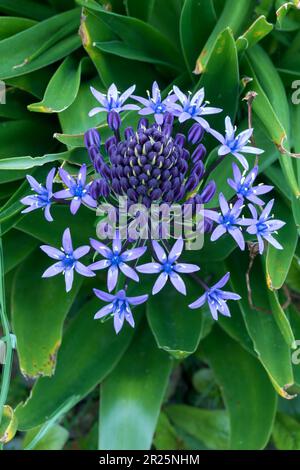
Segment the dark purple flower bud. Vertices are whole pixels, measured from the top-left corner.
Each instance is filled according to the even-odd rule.
[[[94,146],[89,147],[88,151],[91,162],[95,165],[95,163],[97,160],[101,159],[101,156],[99,150],[96,146],[92,145]]]
[[[129,178],[129,182],[131,186],[136,186],[139,182],[139,181],[136,177],[132,176]]]
[[[201,141],[204,135],[204,128],[198,123],[194,123],[190,129],[188,135],[188,141],[192,143],[192,144],[196,144]]]
[[[117,140],[115,136],[112,136],[108,138],[105,143],[105,148],[107,152],[109,152],[111,148],[115,147],[116,149],[117,141]]]
[[[127,195],[131,202],[132,201],[133,203],[137,203],[138,199],[138,197],[137,193],[134,189],[130,188],[129,188],[127,192]]]
[[[192,173],[197,175],[200,181],[204,173],[204,165],[202,161],[199,161],[199,162],[195,164],[192,170]]]
[[[186,138],[185,137],[183,134],[178,133],[175,137],[174,141],[179,147],[183,148],[183,147],[185,143]]]
[[[188,179],[188,180],[185,186],[185,190],[186,192],[190,192],[194,190],[198,185],[200,181],[200,179],[197,175],[196,173],[192,173]]]
[[[207,218],[205,218],[204,221],[204,232],[206,233],[210,233],[212,231],[214,223],[213,221]]]
[[[146,208],[150,208],[151,204],[151,199],[147,196],[143,196],[142,201],[142,202],[145,206]]]
[[[214,196],[216,192],[216,184],[213,180],[209,182],[204,189],[201,194],[201,197],[202,203],[208,203]]]
[[[168,191],[163,197],[164,201],[168,203],[170,203],[174,201],[174,191],[172,190]]]
[[[184,187],[182,186],[181,186],[178,191],[179,192],[175,191],[175,200],[176,202],[181,200],[184,196],[186,192]]]
[[[109,112],[107,116],[107,122],[109,127],[114,131],[118,131],[121,125],[121,119],[119,113],[117,113],[117,112],[113,110]]]
[[[170,181],[164,181],[161,187],[161,188],[163,192],[167,192],[171,189],[172,185]]]
[[[157,179],[151,178],[148,182],[148,187],[153,188],[157,188],[159,185],[159,181]]]
[[[99,182],[100,191],[100,195],[106,198],[107,197],[108,197],[110,193],[110,189],[108,184],[106,180],[105,179],[101,179]]]
[[[164,125],[163,131],[165,136],[167,136],[167,137],[171,136],[173,128],[171,125]]]
[[[121,185],[119,180],[117,178],[113,178],[112,181],[112,188],[115,193],[120,194],[122,193],[121,189]]]
[[[127,178],[123,177],[120,178],[120,183],[123,190],[124,191],[126,192],[127,191],[129,187],[129,183]]]
[[[151,199],[152,201],[159,200],[161,198],[162,194],[162,193],[161,189],[157,188],[155,189],[151,192]]]
[[[85,145],[88,149],[93,146],[99,148],[101,144],[101,138],[98,132],[95,128],[92,128],[85,132],[84,137],[84,141]]]
[[[186,161],[188,161],[190,157],[190,154],[188,150],[184,149],[182,149],[182,158]]]
[[[148,128],[149,122],[147,118],[141,118],[138,123],[138,130],[141,129]]]
[[[192,161],[195,163],[201,160],[205,157],[207,152],[205,147],[203,144],[199,144],[195,150],[192,155]]]
[[[124,134],[126,140],[128,140],[135,135],[134,131],[132,127],[129,127],[125,129]]]
[[[174,118],[173,114],[172,114],[168,112],[166,112],[164,116],[163,126],[164,125],[169,126],[173,126]]]

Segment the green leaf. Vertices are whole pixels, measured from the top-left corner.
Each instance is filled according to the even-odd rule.
[[[14,17],[2,16],[4,17],[0,17],[0,40],[6,39],[7,38],[27,29],[32,26],[36,24],[37,23],[33,20],[25,18]],[[0,4],[1,6],[1,1]]]
[[[212,0],[186,0],[183,6],[180,21],[180,37],[183,54],[186,62],[187,67],[190,72],[194,69],[197,58],[206,40],[216,23],[216,17]],[[201,22],[201,29],[199,26],[199,20],[202,16],[206,20]]]
[[[268,287],[273,290],[281,288],[284,283],[291,265],[292,260],[294,256],[298,239],[297,229],[295,225],[294,219],[289,207],[279,198],[277,198],[274,207],[274,214],[275,218],[286,222],[286,225],[279,230],[276,238],[283,247],[282,251],[275,248],[269,244],[267,253],[266,264],[266,274]]]
[[[55,246],[61,246],[61,240],[63,232],[67,226],[69,227],[71,232],[74,245],[84,245],[88,244],[89,237],[94,235],[93,230],[94,229],[96,237],[95,216],[95,212],[85,207],[81,207],[75,218],[70,212],[69,206],[57,206],[52,207],[51,212],[54,219],[53,223],[47,222],[42,211],[34,211],[28,214],[17,223],[16,228],[36,238],[44,243]],[[79,226],[81,230],[77,230]]]
[[[223,113],[212,116],[208,119],[211,126],[223,133],[224,131],[224,116],[228,115],[234,120],[237,109],[239,94],[239,73],[237,51],[234,39],[231,30],[228,28],[221,32],[218,36],[206,64],[205,68],[196,89],[203,87],[205,88],[205,97],[212,105],[223,109]],[[222,75],[222,80],[219,79]]]
[[[291,451],[300,450],[300,423],[295,419],[287,415],[281,413],[277,413],[276,419],[272,435],[273,441],[275,445],[278,450],[287,450]]]
[[[230,429],[230,425],[228,415],[225,410],[207,410],[185,405],[169,405],[165,410],[168,416],[175,425],[197,439],[205,444],[208,448],[220,450],[228,448]]]
[[[278,296],[276,292],[270,292],[269,290],[268,294],[269,298],[269,302],[271,307],[274,318],[285,340],[289,347],[293,349],[295,348],[295,339],[294,334],[289,321],[279,301]]]
[[[136,334],[134,340],[115,369],[104,382],[101,388],[100,411],[100,428],[99,433],[100,437],[99,446],[101,450],[140,450],[150,449],[152,440],[171,369],[172,361],[166,353],[158,349],[149,329],[143,324],[140,331]]]
[[[299,193],[298,183],[294,172],[292,159],[286,153],[283,149],[283,145],[289,145],[290,122],[289,107],[284,87],[276,69],[267,54],[261,47],[257,45],[249,50],[247,53],[249,69],[249,75],[254,78],[250,83],[250,89],[258,93],[253,103],[253,110],[267,130],[270,136],[277,146],[280,151],[280,163],[286,178],[294,194],[298,197]]]
[[[149,89],[154,80],[159,80],[159,75],[152,65],[135,61],[128,62],[128,60],[123,58],[102,52],[98,48],[94,46],[94,42],[105,42],[119,39],[106,24],[92,12],[88,9],[84,9],[81,19],[80,33],[83,46],[93,62],[106,89],[114,82],[120,90],[124,90],[134,83],[137,83],[136,93],[143,93],[145,89]],[[139,77],[138,81],[135,79]]]
[[[27,256],[31,254],[33,250],[37,247],[38,241],[35,239],[17,230],[13,230],[8,234],[3,237],[4,259],[4,263],[5,273],[7,273],[13,269],[24,260]]]
[[[233,450],[257,450],[264,449],[269,440],[272,429],[277,403],[276,394],[265,371],[256,358],[246,352],[239,344],[232,340],[218,328],[214,328],[212,333],[205,339],[202,346],[206,357],[214,372],[221,389],[230,420],[230,443],[229,448]]]
[[[68,108],[74,101],[78,93],[80,82],[82,61],[78,62],[69,55],[58,68],[48,84],[43,100],[38,103],[34,103],[28,106],[28,110],[36,112],[43,112],[48,113],[61,112]]]
[[[59,153],[49,154],[39,157],[24,156],[20,157],[13,157],[0,159],[0,170],[26,170],[40,166],[50,163],[58,161],[62,162],[67,161],[79,164],[83,163],[87,163],[87,158],[86,151],[81,150],[76,148],[69,151]]]
[[[93,319],[94,315],[99,309],[99,302],[96,298],[84,304],[82,309],[70,324],[64,336],[58,356],[56,370],[54,376],[41,378],[37,381],[29,398],[24,405],[18,407],[16,413],[19,420],[19,429],[26,430],[39,425],[48,420],[69,398],[76,397],[76,402],[83,398],[113,370],[131,341],[134,330],[126,326],[118,337],[114,332],[112,321],[102,323]]]
[[[254,22],[247,30],[244,34],[238,37],[236,42],[237,48],[239,52],[243,51],[251,47],[261,40],[273,30],[273,24],[269,23],[264,15],[260,15]]]
[[[167,284],[165,288],[158,294],[150,297],[147,303],[147,316],[149,324],[157,342],[159,348],[163,349],[177,358],[184,358],[193,353],[197,348],[200,341],[209,325],[211,325],[211,316],[205,309],[201,310],[192,310],[187,306],[201,296],[201,288],[194,281],[189,280],[187,276],[184,280],[187,288],[187,297],[179,296],[177,291],[171,284]],[[168,301],[166,304],[166,297]]]
[[[230,308],[231,317],[227,317],[220,315],[218,319],[218,323],[223,330],[232,338],[240,343],[241,346],[245,348],[247,352],[251,354],[257,356],[254,352],[253,343],[248,333],[242,313],[237,303],[232,301]]]
[[[249,264],[248,254],[239,254],[239,257],[235,256],[231,256],[228,263],[229,269],[231,273],[231,281],[234,291],[240,294],[242,298],[239,303],[249,335],[252,339],[255,351],[268,374],[275,388],[282,397],[289,398],[286,389],[294,382],[291,361],[290,350],[281,332],[273,315],[268,298],[268,292],[271,292],[267,288],[260,262],[256,260],[250,273],[250,284],[252,291],[252,302],[256,309],[250,307],[248,300],[248,294],[245,277]]]
[[[180,439],[177,434],[175,428],[171,424],[166,414],[162,412],[159,417],[154,437],[153,442],[154,447],[158,450],[179,450],[183,448]]]
[[[79,4],[95,12],[95,15],[99,18],[123,41],[125,46],[130,50],[143,57],[148,57],[148,62],[155,62],[167,64],[172,67],[180,71],[181,55],[170,41],[158,30],[146,23],[138,19],[131,17],[119,15],[106,10],[97,3],[91,0],[79,0]]]
[[[58,424],[53,424],[46,432],[37,442],[34,442],[40,431],[42,427],[37,427],[32,429],[27,432],[24,438],[23,443],[23,448],[27,450],[30,448],[30,450],[62,450],[67,441],[69,436],[69,432],[65,428]]]
[[[75,33],[79,23],[80,13],[80,9],[76,9],[54,16],[31,27],[10,38],[0,41],[0,56],[7,59],[0,64],[0,78],[5,79],[18,76],[36,70],[52,63],[64,57],[80,46],[80,38],[75,34],[70,33]]]
[[[0,443],[7,443],[11,441],[14,437],[16,433],[17,429],[18,423],[16,416],[13,409],[9,406],[5,405],[1,411],[2,414],[0,426]]]
[[[248,20],[254,7],[255,3],[253,0],[240,0],[235,4],[235,8],[233,9],[231,0],[227,0],[221,15],[213,31],[209,37],[196,63],[195,73],[199,74],[204,72],[206,68],[212,52],[215,47],[215,43],[220,33],[226,28],[231,29],[233,34],[237,34]]]
[[[0,0],[0,11],[9,14],[17,14],[18,16],[30,18],[40,21],[49,17],[49,16],[54,14],[54,10],[48,5],[44,3],[38,2],[31,0],[18,0],[17,2],[14,0]]]
[[[148,20],[151,14],[152,10],[154,6],[155,0],[149,0],[145,3],[143,3],[139,0],[124,0],[124,2],[128,16],[134,17],[144,21]]]
[[[57,352],[61,344],[63,323],[82,282],[82,277],[75,275],[75,283],[70,294],[65,292],[63,275],[45,279],[41,277],[46,268],[53,264],[51,259],[41,252],[34,252],[19,268],[14,279],[12,294],[12,309],[13,329],[17,339],[17,348],[22,374],[28,377],[51,376],[55,369]]]
[[[184,0],[168,0],[167,2],[164,0],[155,0],[153,9],[149,18],[149,23],[157,29],[173,43],[178,50],[180,50],[180,43],[179,26],[182,7]]]

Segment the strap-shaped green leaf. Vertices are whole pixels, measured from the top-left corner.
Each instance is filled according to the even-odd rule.
[[[171,358],[164,352],[159,350],[146,324],[142,324],[130,347],[126,352],[117,366],[101,386],[100,411],[99,446],[100,450],[145,450],[150,448],[172,365]]]
[[[231,339],[218,328],[214,328],[212,333],[203,341],[204,354],[214,371],[216,378],[219,383],[230,419],[230,449],[237,450],[257,450],[265,448],[269,440],[272,429],[277,403],[276,394],[266,373],[258,360],[248,353],[236,342]]]
[[[58,355],[56,371],[52,378],[45,377],[38,380],[33,389],[31,396],[23,406],[18,407],[16,414],[19,419],[19,429],[26,430],[44,423],[69,399],[75,396],[78,401],[86,395],[112,371],[128,346],[134,331],[131,327],[122,329],[122,333],[118,336],[114,332],[112,321],[102,323],[93,319],[94,315],[99,309],[99,299],[93,299],[86,304],[72,322],[66,332]]]

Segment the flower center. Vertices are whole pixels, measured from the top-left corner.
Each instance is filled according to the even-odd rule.
[[[225,215],[220,217],[220,223],[226,227],[229,228],[233,225],[235,224],[235,217],[229,212]]]
[[[168,274],[170,274],[173,270],[173,264],[167,261],[163,266],[164,271]]]
[[[74,265],[75,261],[73,255],[69,254],[66,254],[63,260],[63,264],[66,270],[67,269],[71,269]]]

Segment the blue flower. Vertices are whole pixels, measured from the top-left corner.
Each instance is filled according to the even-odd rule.
[[[273,200],[269,201],[259,217],[258,216],[256,208],[251,204],[248,206],[251,212],[253,219],[245,219],[245,224],[250,225],[247,229],[247,233],[257,236],[259,247],[259,253],[262,254],[264,250],[264,243],[263,238],[267,241],[277,249],[283,249],[282,245],[271,235],[278,232],[276,231],[285,225],[283,221],[274,219],[274,217],[270,215],[274,202],[274,198]]]
[[[110,315],[114,317],[114,327],[117,334],[119,333],[123,326],[125,319],[129,324],[133,329],[135,325],[131,310],[130,305],[136,306],[141,304],[148,300],[148,295],[137,296],[135,297],[127,297],[125,290],[121,290],[114,295],[105,292],[94,288],[94,292],[97,297],[106,302],[109,302],[109,304],[102,308],[95,314],[94,318],[99,319],[104,317]]]
[[[98,261],[88,267],[92,270],[100,270],[108,268],[107,286],[110,293],[115,287],[117,283],[119,273],[119,269],[127,277],[137,282],[139,281],[139,277],[133,268],[127,265],[126,262],[138,259],[140,257],[146,252],[147,248],[145,247],[136,248],[127,250],[122,253],[122,244],[120,238],[118,231],[112,245],[112,249],[97,240],[91,239],[90,240],[92,247],[104,257],[104,260]]]
[[[211,210],[204,210],[205,218],[209,218],[217,223],[217,226],[214,230],[211,236],[211,241],[215,241],[227,232],[232,236],[242,251],[245,249],[245,242],[239,225],[250,225],[246,219],[241,219],[240,216],[243,206],[243,199],[238,199],[232,207],[229,206],[227,201],[221,192],[219,196],[219,201],[221,212],[219,213],[215,211]]]
[[[233,172],[234,180],[230,179],[227,180],[228,184],[235,190],[238,197],[243,199],[245,198],[257,205],[264,205],[264,201],[257,196],[259,195],[266,194],[272,190],[273,186],[261,184],[257,186],[252,186],[257,176],[258,172],[258,166],[256,166],[246,175],[242,175],[237,165],[234,162],[232,166]]]
[[[148,91],[148,99],[138,96],[133,96],[134,99],[139,102],[144,106],[139,112],[140,115],[147,115],[154,114],[154,117],[157,124],[161,125],[164,119],[164,115],[168,112],[173,113],[174,104],[177,99],[176,95],[169,95],[166,99],[162,100],[160,90],[158,86],[157,82],[154,82],[152,88],[152,97]]]
[[[184,244],[183,240],[181,238],[176,241],[168,256],[165,251],[157,241],[153,240],[152,243],[155,254],[158,260],[158,262],[147,263],[136,268],[138,272],[150,274],[156,274],[160,273],[153,287],[152,292],[153,295],[157,294],[165,285],[169,278],[175,288],[184,295],[186,295],[186,287],[182,279],[178,273],[192,273],[200,270],[200,268],[194,264],[178,263],[176,262],[182,252]]]
[[[52,201],[53,191],[53,181],[56,170],[54,167],[49,173],[46,180],[46,187],[43,187],[40,183],[39,184],[33,176],[27,175],[26,177],[30,185],[32,190],[35,191],[35,194],[28,196],[24,197],[20,202],[25,205],[29,206],[21,212],[23,213],[27,213],[40,208],[44,209],[44,214],[47,221],[52,222],[53,220],[50,212],[50,208]]]
[[[68,227],[63,234],[61,250],[47,245],[42,245],[40,248],[51,258],[57,260],[57,262],[51,266],[43,273],[42,277],[45,278],[54,276],[63,272],[65,278],[66,292],[70,291],[72,287],[74,274],[74,269],[81,275],[88,277],[92,277],[96,275],[87,267],[82,264],[79,259],[87,254],[90,250],[90,246],[82,246],[74,250],[73,249],[71,235]]]
[[[90,86],[90,89],[94,97],[98,100],[102,107],[95,107],[89,112],[89,116],[91,117],[98,113],[103,112],[108,112],[114,111],[118,113],[128,110],[138,110],[139,106],[132,104],[125,104],[125,101],[130,98],[135,89],[135,85],[134,85],[127,89],[121,96],[115,84],[112,84],[108,90],[107,95],[105,95],[94,88]]]
[[[197,309],[201,307],[206,303],[208,304],[211,314],[214,320],[218,320],[218,312],[224,316],[230,317],[230,312],[226,302],[229,300],[239,300],[241,297],[237,294],[231,292],[220,290],[228,282],[230,275],[229,271],[220,281],[210,288],[207,288],[207,291],[197,300],[188,306],[192,309]]]
[[[209,123],[201,116],[210,115],[222,112],[222,109],[213,107],[208,107],[204,100],[204,88],[202,88],[196,92],[193,97],[190,93],[187,97],[177,86],[174,86],[173,89],[176,96],[182,104],[175,104],[173,114],[178,117],[180,124],[190,119],[197,121],[205,130],[209,131],[210,129]]]
[[[62,168],[59,169],[59,173],[61,178],[63,182],[68,188],[55,193],[54,197],[58,199],[67,199],[72,198],[70,209],[72,214],[76,214],[82,202],[88,206],[92,208],[97,208],[97,203],[90,195],[90,188],[91,184],[86,185],[86,166],[87,165],[83,164],[80,169],[76,180],[66,171]]]
[[[248,145],[249,140],[253,133],[253,129],[248,129],[235,136],[236,131],[236,127],[233,127],[231,120],[228,115],[225,119],[225,138],[219,132],[212,130],[211,134],[222,144],[218,151],[218,156],[223,156],[229,154],[231,154],[236,157],[245,169],[248,170],[249,166],[247,160],[242,154],[243,153],[253,154],[258,155],[264,152],[263,150]]]

